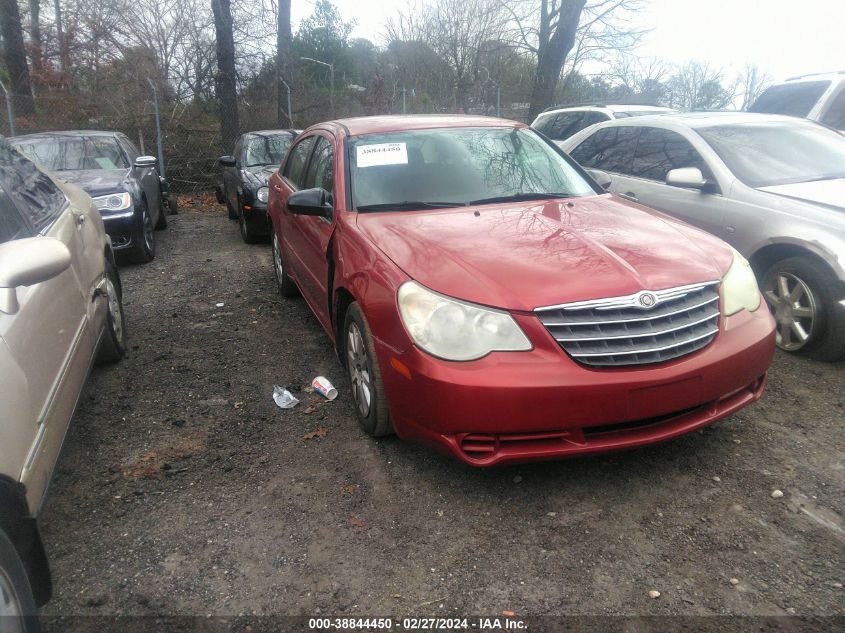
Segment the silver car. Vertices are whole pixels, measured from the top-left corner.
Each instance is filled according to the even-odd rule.
[[[689,222],[729,242],[751,262],[778,325],[777,342],[782,349],[829,361],[845,358],[845,136],[814,122],[776,115],[716,112],[706,113],[669,114],[608,122],[586,129],[559,145],[584,167],[590,169],[611,192]]]
[[[123,357],[126,347],[120,282],[111,245],[100,214],[89,196],[77,187],[56,181],[18,153],[0,136],[0,412],[0,619],[0,631],[37,631],[35,608],[49,598],[51,587],[49,571],[36,520],[79,395],[95,358],[113,362]]]

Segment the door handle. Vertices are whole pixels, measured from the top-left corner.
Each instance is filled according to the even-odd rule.
[[[622,194],[619,194],[623,197],[635,202],[639,200],[634,192],[626,192]]]
[[[275,191],[281,192],[282,190],[282,188],[277,184],[273,184],[273,187]]]

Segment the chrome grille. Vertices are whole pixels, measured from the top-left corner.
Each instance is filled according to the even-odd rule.
[[[607,367],[658,363],[681,357],[704,348],[715,338],[719,328],[719,281],[714,281],[657,291],[642,291],[632,295],[571,303],[539,308],[534,311],[542,323],[568,354],[578,362],[586,365]]]

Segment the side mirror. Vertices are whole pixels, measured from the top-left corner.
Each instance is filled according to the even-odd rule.
[[[331,200],[331,195],[325,190],[321,188],[312,188],[302,190],[291,194],[287,200],[287,206],[289,211],[293,214],[323,217],[331,220],[333,213],[333,206]]]
[[[234,156],[228,155],[223,155],[218,160],[219,164],[223,167],[235,167],[237,162]]]
[[[690,189],[703,190],[708,184],[699,168],[689,167],[691,168],[681,168],[670,170],[666,175],[665,181],[667,185]]]
[[[7,242],[0,245],[0,311],[9,314],[15,314],[19,308],[16,291],[17,286],[30,286],[54,278],[69,267],[71,260],[71,253],[62,241],[47,237],[32,237]]]
[[[134,163],[134,167],[143,168],[155,167],[157,164],[157,158],[153,156],[146,155],[137,157]]]
[[[608,190],[612,183],[611,176],[606,172],[601,170],[593,169],[587,169],[585,170],[604,190]]]

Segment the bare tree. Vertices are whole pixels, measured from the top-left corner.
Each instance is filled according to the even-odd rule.
[[[54,0],[54,17],[57,35],[58,46],[59,52],[60,68],[62,72],[66,72],[69,65],[68,57],[69,58],[67,42],[65,36],[63,24],[63,17],[61,5],[61,0]]]
[[[706,63],[694,61],[689,61],[681,65],[677,66],[674,73],[667,83],[667,88],[670,105],[677,108],[687,110],[715,110],[727,108],[734,100],[736,93],[736,85],[727,87],[723,85],[724,75],[722,69],[713,69]]]
[[[744,111],[748,109],[760,95],[771,81],[770,76],[759,68],[756,64],[746,64],[738,79],[739,87],[741,91],[742,100],[740,109]]]
[[[217,68],[216,83],[216,90],[218,102],[221,137],[221,142],[224,148],[230,147],[239,133],[239,128],[234,46],[233,27],[230,0],[211,0],[216,38]]]
[[[33,68],[37,71],[41,70],[43,66],[43,59],[42,55],[43,47],[40,26],[40,0],[29,0],[30,20],[29,30],[31,42],[32,52],[31,56]]]
[[[291,30],[291,0],[278,0],[276,61],[277,85],[277,118],[279,126],[293,127],[293,121],[289,118],[287,110],[287,92],[290,88],[291,83],[290,62]]]
[[[15,111],[18,116],[31,116],[35,110],[24,44],[19,8],[16,0],[0,0],[0,32],[4,44],[3,49],[5,65],[10,77],[10,84]]]

